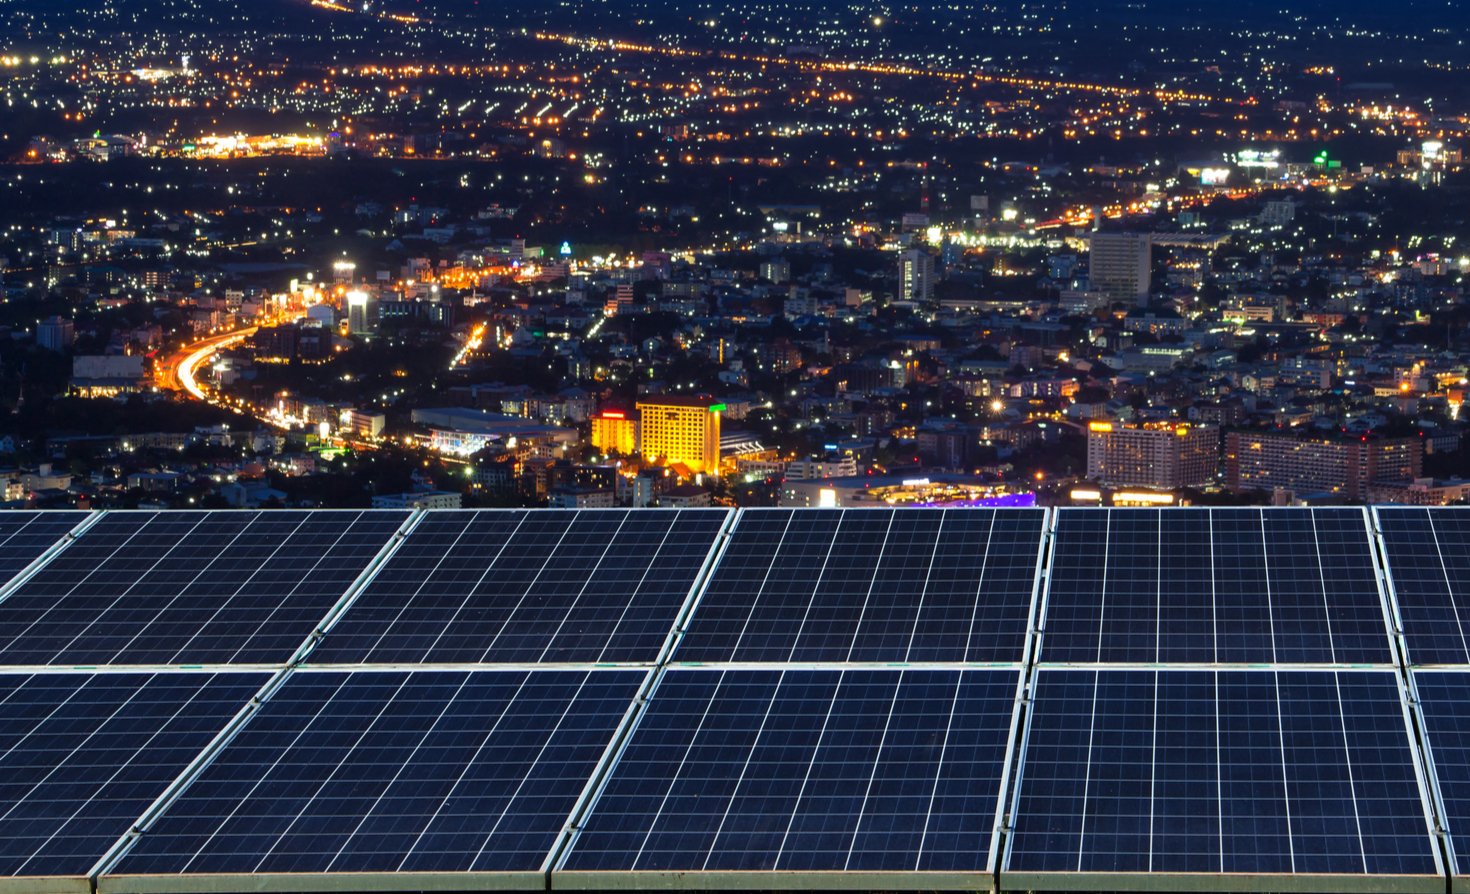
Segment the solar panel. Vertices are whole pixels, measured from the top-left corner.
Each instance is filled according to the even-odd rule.
[[[1281,877],[1313,874],[1419,878],[1443,875],[1418,777],[1409,725],[1396,675],[1392,671],[1100,670],[1038,669],[1019,783],[1019,794],[1002,885],[1044,887],[1058,876],[1081,873],[1165,876],[1188,873],[1264,876],[1245,882],[1280,891]]]
[[[319,663],[439,663],[654,662],[667,641],[729,515],[727,510],[640,511],[593,510],[589,511],[495,511],[435,512],[426,517],[336,624],[312,657]]]
[[[107,513],[0,604],[0,665],[44,665],[281,663],[288,660],[409,516],[398,511],[223,511],[207,512]]]
[[[1059,511],[1051,575],[1047,591],[1040,661],[1056,663],[1288,663],[1389,664],[1394,658],[1364,515],[1359,509],[1106,509]]]
[[[1016,662],[1023,658],[1045,515],[1044,511],[1019,509],[744,511],[676,651],[676,659],[687,662],[756,661],[949,661]]]
[[[1018,670],[833,670],[680,668],[668,670],[557,874],[620,871],[934,871],[982,873],[992,870],[992,843],[1013,718]]]
[[[14,511],[0,513],[0,581],[8,581],[58,543],[70,531],[85,520],[91,514],[83,511]]]
[[[1446,828],[1449,833],[1454,864],[1451,870],[1458,875],[1470,875],[1470,672],[1415,670],[1412,675],[1423,715],[1426,756],[1432,765]]]
[[[534,872],[541,868],[648,672],[641,670],[503,672],[295,672],[112,871],[114,875],[170,876],[212,873],[307,873]]]
[[[89,873],[107,853],[95,894],[157,891],[700,888],[1028,889],[1443,890],[1446,870],[1470,880],[1470,633],[1461,632],[1460,591],[1470,578],[1470,510],[1375,508],[1392,589],[1384,588],[1367,509],[1016,509],[437,511],[419,514],[363,511],[0,513],[0,584],[31,566],[0,603],[0,890],[89,890]],[[259,710],[207,748],[267,680],[257,665],[280,667]],[[1399,669],[1391,613],[1402,615],[1412,661],[1435,668]],[[235,668],[143,674],[135,665],[218,664]],[[284,668],[309,640],[311,667]]]
[[[267,675],[244,673],[216,674],[169,673],[165,674],[6,674],[0,675],[0,877],[84,876],[267,680]]]
[[[1387,563],[1410,662],[1419,665],[1445,664],[1460,665],[1470,664],[1470,610],[1466,597],[1470,592],[1470,513],[1463,508],[1437,507],[1377,507],[1375,511],[1383,537]]]

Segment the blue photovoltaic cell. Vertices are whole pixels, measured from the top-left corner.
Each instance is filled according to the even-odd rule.
[[[266,681],[266,674],[169,674],[103,674],[0,675],[0,876],[84,876]]]
[[[1011,728],[1019,671],[851,670],[847,671],[686,669],[668,670],[562,867],[566,870],[630,870],[987,871],[1007,743]]]
[[[113,874],[538,871],[647,674],[646,670],[607,671],[299,672],[293,675],[116,867]]]
[[[33,512],[16,511],[0,513],[0,583],[8,581],[59,541],[72,529],[85,520],[90,513],[82,511],[41,511]]]
[[[288,660],[409,516],[399,511],[275,511],[108,513],[0,604],[0,665],[51,665],[280,663]]]
[[[1053,563],[1047,598],[1040,661],[1057,663],[1390,663],[1394,660],[1363,512],[1358,509],[1079,509],[1059,510]]]
[[[1464,508],[1434,507],[1379,507],[1377,511],[1386,549],[1386,558],[1403,626],[1409,662],[1417,665],[1440,664],[1470,664],[1470,572],[1470,511]]]
[[[483,511],[437,512],[424,519],[334,627],[311,659],[319,663],[469,663],[654,662],[665,644],[728,515],[728,510],[704,510]]]
[[[1428,757],[1432,763],[1445,813],[1445,824],[1451,837],[1456,863],[1454,873],[1470,876],[1470,672],[1438,672],[1414,671],[1413,675],[1422,708]]]
[[[952,661],[1011,662],[1022,661],[1045,513],[1041,509],[855,510],[745,510],[675,653],[679,661]]]
[[[1063,872],[1429,875],[1438,873],[1399,691],[1391,671],[1041,670],[1038,676],[1020,782],[1020,796],[1006,870],[1016,872]]]

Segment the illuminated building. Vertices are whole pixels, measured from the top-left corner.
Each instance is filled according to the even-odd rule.
[[[1140,487],[1166,490],[1183,487],[1198,487],[1212,483],[1215,479],[1219,458],[1219,429],[1212,425],[1192,426],[1180,423],[1148,423],[1140,425],[1127,425],[1104,422],[1091,422],[1088,435],[1088,477],[1110,487]]]
[[[1068,493],[1073,505],[1088,506],[1110,505],[1117,506],[1163,506],[1172,505],[1175,501],[1174,495],[1170,493],[1150,491],[1106,490],[1094,488],[1076,488]]]
[[[376,437],[380,435],[386,423],[386,415],[356,409],[342,411],[340,418],[340,427],[360,437]]]
[[[661,458],[669,464],[683,464],[693,472],[717,472],[720,459],[720,413],[724,408],[724,403],[712,398],[652,396],[639,401],[637,407],[641,420],[641,453],[650,459]]]
[[[781,486],[780,505],[784,508],[849,508],[938,507],[961,508],[996,506],[1035,506],[1035,494],[1026,491],[1016,492],[1014,484],[986,480],[979,477],[949,474],[935,474],[916,478],[865,476],[784,481]]]
[[[448,328],[452,328],[454,324],[454,307],[449,302],[429,300],[404,300],[402,301],[379,301],[378,312],[380,324],[385,321]]]
[[[1111,300],[1146,304],[1151,286],[1151,239],[1150,234],[1093,232],[1091,236],[1089,277],[1092,289],[1107,293]]]
[[[140,355],[84,355],[73,358],[73,373],[71,384],[81,397],[112,397],[117,395],[144,391],[147,379],[144,364],[144,358]]]
[[[354,335],[367,335],[376,332],[378,323],[377,316],[377,302],[370,297],[366,292],[354,291],[346,294],[348,314],[348,333]]]
[[[1417,438],[1380,438],[1375,436],[1337,437],[1323,435],[1300,437],[1239,431],[1226,434],[1226,486],[1232,491],[1284,489],[1299,494],[1332,493],[1348,499],[1367,498],[1370,484],[1378,482],[1410,482],[1420,477],[1422,462],[1422,442]]]
[[[605,410],[591,421],[591,443],[594,448],[606,452],[614,452],[626,455],[636,454],[639,449],[640,424],[637,413],[630,413],[620,410]]]
[[[923,302],[932,299],[934,280],[934,258],[926,252],[918,250],[911,250],[900,255],[899,300]]]

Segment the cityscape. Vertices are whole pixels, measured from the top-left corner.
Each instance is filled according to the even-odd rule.
[[[466,892],[1200,892],[1204,894],[1449,894],[1470,891],[1470,388],[1470,19],[1454,0],[985,2],[613,0],[96,0],[0,1],[0,894],[462,894]]]
[[[6,102],[0,248],[5,294],[0,370],[6,505],[31,508],[1270,505],[1462,502],[1470,477],[1458,415],[1470,373],[1463,196],[1470,64],[1458,24],[1427,8],[1235,15],[1212,7],[959,8],[570,3],[529,10],[468,3],[108,3],[75,11],[8,0],[0,72]]]

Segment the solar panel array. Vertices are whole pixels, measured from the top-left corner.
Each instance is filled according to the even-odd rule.
[[[617,662],[648,663],[657,660],[729,514],[724,510],[687,510],[675,512],[630,512],[461,511],[433,513],[375,577],[313,657],[319,662],[363,664]]]
[[[1014,512],[921,510],[903,511],[785,510],[745,513],[678,649],[680,661],[822,662],[841,661],[1020,662],[1024,657],[1042,523],[1040,510]]]
[[[1410,697],[1419,714],[1436,812],[1446,833],[1446,848],[1456,890],[1470,890],[1470,734],[1470,653],[1465,629],[1470,613],[1470,512],[1451,508],[1376,507],[1371,511],[1381,533],[1386,564],[1386,583],[1393,596],[1394,621],[1406,667]]]
[[[0,602],[6,623],[0,629],[0,665],[280,664],[288,660],[407,519],[406,511],[217,512],[123,512],[106,514],[65,548],[64,555],[38,571]]]
[[[1470,512],[1381,506],[1373,509],[1011,509],[439,511],[8,513],[0,518],[0,890],[100,892],[646,887],[1394,891],[1470,889],[1470,630]]]

